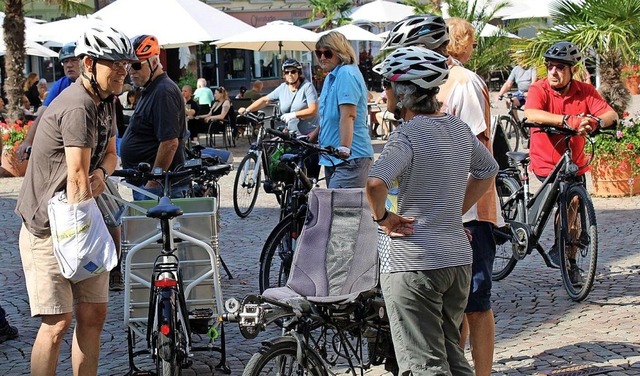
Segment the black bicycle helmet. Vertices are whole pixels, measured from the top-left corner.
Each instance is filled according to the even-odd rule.
[[[572,66],[577,64],[582,61],[582,55],[578,47],[572,43],[564,41],[563,42],[559,42],[553,45],[545,52],[544,56],[545,60],[552,60],[564,63]]]
[[[402,47],[397,49],[387,57],[384,61],[373,68],[378,73],[388,80],[394,82],[409,81],[418,86],[424,89],[438,87],[447,81],[449,71],[447,63],[447,58],[435,52],[425,48],[416,46],[410,47]]]
[[[282,67],[283,72],[285,68],[290,67],[296,68],[297,70],[301,71],[302,69],[302,64],[298,61],[295,59],[287,59],[283,62]]]
[[[59,61],[62,62],[67,59],[74,57],[75,57],[76,42],[66,43],[60,50],[59,53]]]
[[[429,14],[423,14],[409,16],[398,22],[389,33],[381,48],[384,50],[421,44],[430,49],[436,49],[449,40],[449,35],[448,28],[443,18],[440,16]]]

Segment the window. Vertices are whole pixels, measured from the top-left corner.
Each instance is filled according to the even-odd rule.
[[[225,79],[242,79],[246,78],[246,73],[245,50],[235,49],[219,49],[220,58],[223,66],[223,70],[225,75]]]

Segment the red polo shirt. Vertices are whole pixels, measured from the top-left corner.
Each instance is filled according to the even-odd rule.
[[[536,82],[530,86],[526,103],[526,109],[538,109],[555,114],[568,115],[590,114],[598,117],[612,109],[604,100],[591,84],[587,84],[579,81],[573,80],[567,94],[563,96],[551,88],[547,78]],[[543,132],[536,132],[532,130],[530,145],[530,152],[531,168],[537,176],[546,176],[550,174],[565,150],[564,136],[558,135],[549,135]],[[590,169],[586,166],[587,158],[584,151],[585,137],[573,137],[570,142],[573,158],[580,169],[582,175]]]

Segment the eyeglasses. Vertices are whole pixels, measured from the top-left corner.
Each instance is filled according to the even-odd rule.
[[[321,59],[324,54],[324,56],[325,58],[330,59],[334,56],[333,52],[330,50],[324,50],[316,49],[315,52],[316,57],[319,59]]]
[[[564,70],[567,65],[558,63],[546,62],[545,65],[548,71],[552,71],[554,67],[557,70],[555,71],[560,71]]]
[[[142,69],[142,64],[147,63],[148,63],[148,60],[145,60],[141,62],[135,62],[130,64],[131,69],[138,71]]]
[[[80,61],[80,58],[74,57],[70,58],[68,58],[63,60],[60,62],[62,66],[63,66],[68,63],[76,63]]]
[[[99,60],[99,61],[104,63],[104,64],[109,66],[113,70],[122,70],[127,71],[131,68],[131,63],[127,61],[115,61]]]
[[[298,71],[296,70],[286,70],[282,72],[285,74],[283,75],[289,75],[298,74]]]

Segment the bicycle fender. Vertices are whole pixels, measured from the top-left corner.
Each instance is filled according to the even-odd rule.
[[[297,351],[297,355],[296,355],[298,363],[305,367],[306,367],[306,357],[304,354],[303,348],[305,348],[304,339],[299,334],[292,331],[288,333],[290,335],[281,336],[269,339],[260,343],[265,347],[270,347],[282,343],[288,343],[295,344]]]

